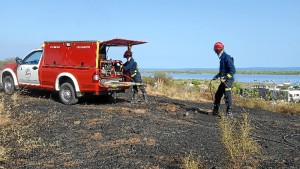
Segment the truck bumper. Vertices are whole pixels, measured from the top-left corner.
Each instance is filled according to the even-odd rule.
[[[142,83],[128,82],[106,82],[102,85],[109,90],[113,91],[115,90],[119,90],[128,88],[132,86],[139,86],[146,85]]]

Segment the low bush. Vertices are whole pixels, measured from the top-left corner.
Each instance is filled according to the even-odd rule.
[[[250,121],[247,114],[243,114],[243,118],[242,121],[235,121],[231,119],[225,118],[223,115],[219,123],[222,133],[221,139],[225,146],[226,150],[227,150],[230,161],[228,164],[228,168],[234,168],[239,169],[245,167],[257,168],[258,161],[255,160],[255,156],[259,156],[261,147],[250,137],[250,132],[251,128],[250,125]]]
[[[172,85],[173,81],[172,83],[173,79],[165,72],[155,72],[153,76],[154,77],[143,77],[143,82],[153,86],[156,85],[157,81],[159,81],[163,83],[165,85]]]

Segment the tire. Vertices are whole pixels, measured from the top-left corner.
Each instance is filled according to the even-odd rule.
[[[69,105],[76,104],[78,102],[78,98],[76,97],[75,92],[73,85],[68,82],[63,83],[60,87],[59,94],[60,99],[64,104]]]
[[[14,94],[15,90],[15,87],[14,82],[12,76],[5,76],[3,79],[3,87],[4,93],[11,95]]]

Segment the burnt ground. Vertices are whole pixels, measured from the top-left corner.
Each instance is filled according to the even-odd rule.
[[[14,129],[12,123],[1,127],[1,145],[9,150],[7,156],[8,158],[0,163],[0,168],[182,168],[182,158],[191,151],[196,153],[204,164],[204,168],[224,168],[228,162],[225,148],[221,142],[220,129],[218,123],[219,119],[209,114],[212,103],[182,101],[161,97],[149,96],[149,104],[141,102],[134,104],[129,102],[130,98],[123,94],[118,95],[117,103],[97,98],[83,99],[77,104],[70,106],[61,104],[56,96],[48,93],[36,94],[31,93],[18,95],[17,99],[13,99],[9,96],[1,95],[1,99],[5,101],[5,107],[10,111],[12,122],[19,129]],[[245,109],[250,115],[253,129],[251,134],[262,148],[262,153],[258,158],[260,162],[258,168],[300,168],[300,115],[282,114],[269,112],[259,109]],[[234,110],[235,119],[239,119],[243,109],[236,106]]]

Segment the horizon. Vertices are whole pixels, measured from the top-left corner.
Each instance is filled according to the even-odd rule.
[[[295,69],[300,71],[300,67],[236,67],[236,69]],[[213,67],[215,68],[211,67],[213,68],[140,68],[141,70],[154,69],[168,70],[172,70],[174,69],[179,70],[177,69],[186,70],[190,70],[205,69],[218,69],[218,67]]]

